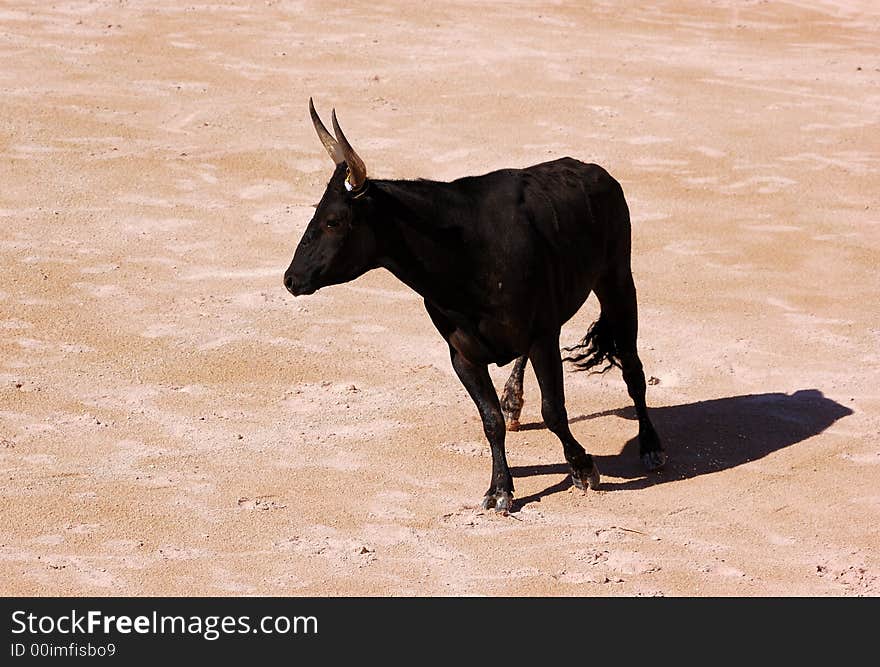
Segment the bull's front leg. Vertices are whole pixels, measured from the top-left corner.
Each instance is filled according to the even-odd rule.
[[[505,423],[498,397],[490,377],[487,365],[472,363],[453,347],[450,346],[452,364],[459,378],[476,405],[482,420],[484,432],[491,448],[492,460],[492,474],[489,488],[483,498],[482,505],[484,509],[494,509],[499,512],[505,512],[511,510],[514,487],[505,452]]]

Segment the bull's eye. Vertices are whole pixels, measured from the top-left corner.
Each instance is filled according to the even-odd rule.
[[[333,228],[338,227],[340,223],[339,219],[335,218],[328,218],[326,221],[326,226],[329,228]]]

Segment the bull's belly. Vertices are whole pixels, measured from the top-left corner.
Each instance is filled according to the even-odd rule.
[[[592,289],[592,283],[575,286],[564,294],[547,295],[542,299],[536,299],[530,308],[516,308],[503,314],[483,319],[479,322],[477,329],[477,345],[472,345],[470,354],[478,354],[481,362],[504,366],[519,357],[527,354],[536,339],[545,335],[557,335],[561,326],[577,313],[589,296]]]

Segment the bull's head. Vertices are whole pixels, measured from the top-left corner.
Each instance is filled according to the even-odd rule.
[[[319,288],[352,280],[371,268],[375,253],[375,238],[367,222],[369,184],[364,163],[351,146],[339,126],[334,109],[331,116],[335,137],[329,133],[317,114],[310,98],[309,105],[311,117],[319,139],[337,166],[295,252],[293,259],[284,276],[284,285],[295,296],[314,293]]]

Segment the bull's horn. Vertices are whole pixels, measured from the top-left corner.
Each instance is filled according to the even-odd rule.
[[[334,163],[338,165],[346,161],[342,148],[326,128],[319,117],[315,109],[312,98],[309,98],[309,109],[312,121],[316,131],[321,141]]]
[[[354,150],[346,138],[339,125],[337,119],[334,108],[332,112],[332,123],[338,144],[342,151],[349,170],[347,179],[353,190],[357,190],[365,183],[367,176],[366,168],[364,163]]]

